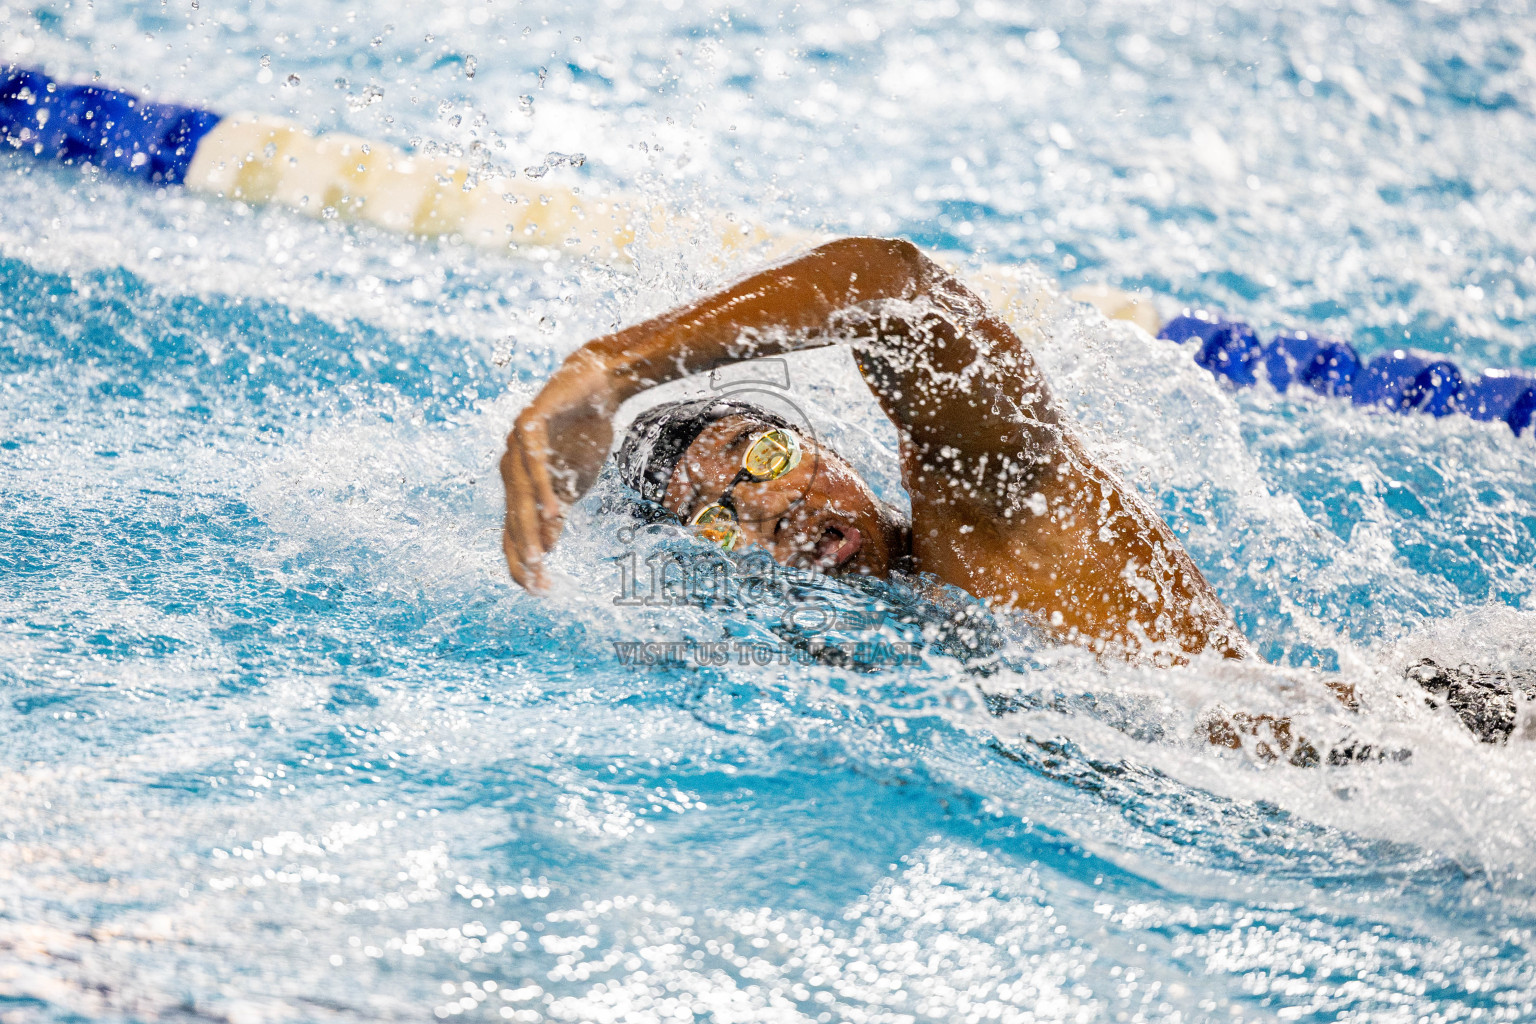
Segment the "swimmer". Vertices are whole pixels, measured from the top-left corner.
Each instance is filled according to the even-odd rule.
[[[1063,419],[1045,380],[1018,336],[973,293],[908,242],[871,238],[835,241],[644,323],[595,339],[571,355],[518,417],[500,464],[508,504],[501,542],[513,579],[535,593],[547,587],[542,561],[560,537],[567,509],[592,486],[612,447],[614,414],[625,400],[657,385],[742,360],[846,342],[877,401],[898,429],[903,484],[911,496],[911,520],[877,498],[846,460],[772,412],[727,398],[662,404],[636,417],[616,457],[622,478],[643,497],[729,551],[758,546],[783,564],[834,574],[885,576],[897,570],[925,572],[1002,610],[1021,613],[1062,640],[1133,659],[1169,665],[1203,652],[1248,657],[1247,644],[1209,584],[1159,516],[1090,455]],[[1430,708],[1448,707],[1481,742],[1509,741],[1522,708],[1536,700],[1536,678],[1419,663],[1404,674],[1423,689]],[[1289,719],[1216,707],[1204,713],[1197,732],[1215,746],[1248,749],[1261,761],[1284,759],[1297,766],[1402,760],[1408,753],[1353,741],[1320,747],[1295,732]],[[1334,680],[1323,684],[1346,709],[1359,710],[1354,687]]]
[[[629,486],[728,551],[758,546],[782,564],[825,572],[885,577],[898,568],[923,573],[974,595],[996,610],[1023,614],[1062,641],[1157,664],[1178,663],[1203,652],[1243,658],[1248,646],[1218,597],[1162,518],[1110,471],[1097,463],[1064,418],[1033,358],[1017,335],[968,288],[906,241],[875,238],[839,239],[655,318],[590,341],[570,356],[517,418],[500,465],[506,496],[503,548],[513,579],[534,593],[548,587],[543,560],[559,539],[568,508],[592,486],[612,447],[614,415],[624,401],[654,386],[736,362],[840,343],[850,345],[865,381],[898,432],[902,481],[911,498],[911,521],[878,498],[843,457],[768,411],[728,400],[670,403],[637,417],[619,453],[619,467]]]

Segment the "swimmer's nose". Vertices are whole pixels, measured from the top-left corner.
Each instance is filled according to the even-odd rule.
[[[764,482],[745,482],[733,491],[732,498],[740,521],[744,523],[755,523],[764,528],[771,529],[778,520],[806,506],[808,496],[804,488],[776,480]]]

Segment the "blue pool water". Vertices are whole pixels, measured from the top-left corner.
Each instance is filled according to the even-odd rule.
[[[609,478],[577,509],[542,601],[510,584],[498,550],[500,436],[552,366],[589,336],[676,302],[732,272],[687,238],[642,240],[636,272],[527,255],[510,259],[123,182],[10,154],[0,171],[0,1021],[417,1021],[1388,1021],[1536,1019],[1536,739],[1485,748],[1408,690],[1400,670],[1420,657],[1536,669],[1536,445],[1498,423],[1367,413],[1324,398],[1224,392],[1180,350],[1061,301],[1044,308],[1040,360],[1094,448],[1162,509],[1269,663],[1140,670],[1052,648],[949,597],[779,577],[763,601],[633,605],[624,566],[699,550],[667,526],[633,528]],[[1529,4],[888,2],[752,8],[669,3],[363,5],[49,2],[0,5],[0,57],[221,110],[261,110],[404,144],[472,147],[522,173],[555,152],[587,157],[549,174],[593,192],[617,186],[829,230],[903,234],[966,264],[1030,261],[1046,282],[1110,282],[1276,326],[1332,330],[1369,353],[1404,343],[1454,354],[1463,365],[1535,367],[1536,12]],[[1197,716],[1215,705],[1290,713],[1309,736],[1411,751],[1409,759],[1309,771],[1216,752],[1194,739]],[[790,366],[794,400],[893,497],[892,441],[842,355],[822,352]],[[639,664],[635,643],[748,645],[783,653],[766,664]],[[817,635],[885,645],[874,669],[803,657]],[[1364,707],[1347,714],[1322,684],[1354,681]]]

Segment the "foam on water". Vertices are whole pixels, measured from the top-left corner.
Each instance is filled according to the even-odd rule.
[[[720,666],[627,664],[615,643],[808,639],[775,602],[636,607],[621,603],[624,558],[703,553],[674,526],[635,524],[610,476],[574,511],[547,599],[514,589],[498,550],[502,433],[557,360],[592,335],[670,305],[744,268],[681,239],[645,239],[635,274],[528,254],[508,260],[3,158],[0,162],[0,680],[0,996],[7,1021],[406,1019],[840,1021],[1528,1018],[1532,1014],[1536,743],[1484,747],[1409,690],[1400,669],[1418,659],[1536,668],[1536,448],[1498,424],[1366,413],[1332,399],[1224,391],[1179,348],[1058,298],[1056,278],[1140,285],[1265,321],[1346,331],[1367,348],[1411,341],[1478,364],[1536,365],[1525,311],[1536,222],[1522,172],[1536,153],[1529,8],[1384,5],[809,4],[771,14],[607,2],[545,14],[453,1],[386,13],[332,4],[0,8],[0,53],[171,98],[275,112],[394,141],[473,145],[523,171],[550,151],[586,153],[581,187],[623,186],[844,231],[900,232],[958,255],[1039,263],[1033,347],[1092,448],[1160,508],[1271,664],[1106,665],[908,581],[875,587],[791,579],[798,605],[872,625],[843,634],[922,646],[915,664],[869,672],[822,660]],[[827,349],[791,363],[792,396],[822,434],[898,501],[894,443],[844,351]],[[1410,760],[1305,770],[1216,753],[1196,739],[1196,719],[1214,704],[1291,715],[1305,736],[1413,752]],[[1355,682],[1363,710],[1346,713],[1322,684]]]

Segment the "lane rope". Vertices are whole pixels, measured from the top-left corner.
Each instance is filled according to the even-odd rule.
[[[1261,378],[1283,394],[1293,386],[1350,400],[1354,405],[1378,407],[1400,412],[1421,412],[1438,418],[1458,412],[1480,421],[1502,420],[1518,437],[1531,423],[1536,410],[1536,377],[1509,370],[1490,369],[1473,379],[1445,357],[1398,348],[1378,355],[1366,362],[1348,342],[1300,331],[1280,333],[1264,344],[1248,324],[1222,318],[1205,310],[1187,310],[1164,325],[1157,336],[1177,342],[1197,344],[1195,363],[1239,389],[1255,386]]]
[[[99,86],[61,84],[38,70],[9,66],[0,69],[0,139],[17,149],[63,164],[87,164],[156,184],[179,184],[199,192],[255,204],[279,203],[316,218],[363,221],[394,232],[425,237],[455,236],[472,245],[504,251],[516,247],[540,247],[617,262],[628,262],[627,248],[640,230],[707,229],[723,250],[757,245],[772,239],[764,229],[734,221],[677,214],[639,197],[588,197],[572,186],[475,173],[467,161],[408,153],[392,145],[341,133],[313,134],[287,119],[257,114],[221,114],[192,107],[146,101],[129,93]]]
[[[256,204],[278,203],[317,218],[358,221],[417,237],[456,237],[472,245],[504,252],[532,247],[614,262],[629,262],[629,248],[644,231],[659,236],[707,237],[725,253],[751,247],[772,257],[816,242],[820,236],[789,229],[770,229],[728,216],[672,211],[636,195],[586,196],[578,188],[474,171],[464,160],[408,153],[394,146],[342,133],[312,134],[290,120],[259,114],[224,115],[190,106],[153,102],[105,86],[64,84],[33,68],[0,67],[0,142],[62,164],[86,164],[158,185],[178,185],[214,196]],[[1279,334],[1263,344],[1249,325],[1202,310],[1188,310],[1164,325],[1151,302],[1110,286],[1086,286],[1069,295],[1170,341],[1198,344],[1194,362],[1237,389],[1255,386],[1262,379],[1282,393],[1295,386],[1369,406],[1441,417],[1457,412],[1482,421],[1503,420],[1518,437],[1536,416],[1536,375],[1491,369],[1474,379],[1442,357],[1397,348],[1365,362],[1349,343],[1300,331]],[[966,275],[1021,329],[1031,333],[1029,311],[1047,301],[1020,268],[991,265]]]

